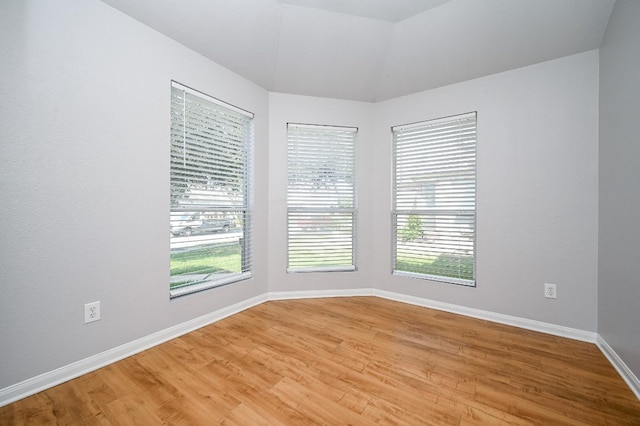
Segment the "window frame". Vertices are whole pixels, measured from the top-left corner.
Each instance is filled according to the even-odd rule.
[[[357,270],[356,262],[357,242],[357,210],[356,145],[359,128],[351,126],[324,125],[297,123],[287,123],[287,221],[286,269],[287,273],[330,272],[351,272]],[[349,156],[339,157],[343,161],[349,159],[351,184],[350,189],[350,207],[319,207],[311,205],[300,205],[292,200],[292,161],[301,160],[292,154],[292,147],[296,147],[302,152],[318,141],[314,139],[309,146],[296,145],[296,141],[292,139],[292,133],[290,129],[302,130],[306,129],[313,132],[325,132],[326,138],[333,132],[339,132],[350,135],[350,146]],[[338,223],[339,228],[346,222],[334,218],[342,215],[350,215],[350,241],[349,254],[350,260],[349,264],[337,262],[333,265],[317,266],[300,266],[292,265],[292,237],[304,235],[305,231],[293,225],[296,219],[304,218],[305,213],[308,219],[317,215],[318,221],[322,220],[322,215],[334,215],[333,219],[324,219],[329,223],[333,221]],[[310,225],[309,233],[317,231],[320,236],[323,231],[320,225]],[[336,243],[333,249],[339,251],[341,246]],[[321,180],[322,176],[317,174],[316,179]],[[335,198],[334,202],[339,203],[339,199]],[[300,192],[298,189],[295,193],[299,196]],[[336,147],[335,152],[341,151]]]
[[[453,284],[475,287],[477,283],[476,270],[477,252],[476,248],[477,236],[477,111],[466,113],[391,127],[392,139],[392,188],[391,229],[392,233],[391,272],[395,275]],[[424,177],[414,185],[422,187],[424,195],[424,204],[428,205],[426,198],[434,198],[433,207],[417,208],[399,208],[398,193],[399,168],[398,151],[398,132],[424,129],[439,126],[446,126],[451,123],[472,119],[473,125],[473,148],[462,152],[467,155],[472,152],[473,176],[473,205],[472,209],[456,207],[446,208],[438,207],[435,194],[437,185],[450,182],[444,179],[428,178]],[[422,218],[430,219],[431,227],[435,235],[440,232],[437,227],[438,221],[448,223],[441,228],[460,232],[457,239],[461,247],[469,248],[468,242],[460,243],[463,239],[462,235],[463,225],[459,224],[460,217],[472,216],[471,225],[471,242],[470,249],[472,258],[471,271],[471,278],[459,277],[412,271],[404,269],[398,269],[398,245],[402,231],[399,218],[402,214],[407,217],[403,224],[408,228],[411,215],[419,217],[418,223],[420,239],[424,239],[424,231],[426,227],[422,225]],[[442,255],[444,260],[451,260],[457,257],[459,266],[463,259],[470,256],[459,253],[450,254],[437,248],[432,249],[428,254],[426,250],[422,250],[415,245],[405,251],[413,250],[425,257],[433,257],[433,253],[441,253],[432,262],[438,261]],[[422,171],[423,177],[428,175],[426,162],[421,162],[423,169],[416,169],[403,159],[406,169],[402,173],[406,175]],[[456,245],[456,239],[450,235],[449,239],[438,237],[431,246],[437,246],[446,243],[452,246]],[[445,203],[454,202],[456,195],[443,196]],[[469,264],[459,268],[459,275],[463,275],[462,270],[468,272]],[[417,145],[429,143],[430,139],[416,140]],[[454,153],[444,159],[455,161]],[[430,191],[424,188],[428,182],[432,184]],[[407,201],[405,192],[402,203],[406,206]],[[441,148],[436,141],[434,145],[437,150]],[[423,247],[429,246],[427,242]]]
[[[207,274],[207,278],[176,287],[170,282],[169,288],[170,298],[181,296],[245,280],[252,277],[252,245],[253,182],[254,166],[253,160],[254,140],[254,114],[172,80],[171,84],[170,157],[170,228],[174,228],[177,215],[198,215],[202,221],[219,222],[229,221],[228,217],[241,218],[242,233],[238,240],[240,260],[239,272],[230,272],[221,277],[216,277],[214,272]],[[239,194],[233,197],[227,192],[227,200],[224,200],[220,187],[209,183],[210,188],[204,189],[195,185],[191,189],[196,200],[193,204],[189,204],[176,202],[174,188],[188,184],[180,181],[173,159],[177,139],[174,134],[177,128],[183,128],[183,157],[197,149],[204,151],[194,140],[202,144],[202,139],[210,143],[208,155],[204,158],[211,163],[204,166],[188,165],[185,161],[182,180],[188,181],[187,175],[205,168],[204,174],[209,173],[229,176],[230,172],[225,167],[236,168],[235,172],[242,176],[232,182],[240,187]],[[206,118],[195,106],[191,117],[187,113],[188,97],[192,97],[192,104],[201,103],[200,108],[210,107],[217,112]],[[196,135],[197,131],[191,132],[192,146],[187,141],[187,129],[196,125],[188,120],[199,120],[201,127],[211,134],[206,136]],[[183,120],[175,120],[180,112],[174,109],[175,91],[182,92],[183,112]],[[236,149],[240,149],[240,161],[224,160],[225,155],[215,149],[226,149],[227,157],[237,155]],[[229,129],[234,126],[242,131],[242,137],[233,138]],[[170,231],[170,260],[176,245],[171,241],[176,234]],[[221,219],[212,218],[213,213],[226,215]],[[223,129],[221,134],[213,136],[213,129]],[[213,249],[221,247],[212,242],[209,248]],[[215,223],[212,229],[220,228],[220,223]],[[189,274],[177,274],[170,277],[183,276]],[[202,161],[201,157],[194,161]]]

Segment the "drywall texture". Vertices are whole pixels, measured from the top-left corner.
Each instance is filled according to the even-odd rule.
[[[618,0],[615,5],[600,52],[600,116],[599,199],[599,276],[598,332],[623,360],[636,376],[640,378],[640,280],[638,272],[638,261],[640,257],[640,146],[638,138],[638,120],[640,116],[640,86],[638,79],[640,64],[640,2]]]
[[[275,93],[271,93],[269,105],[269,177],[269,291],[295,291],[370,288],[371,254],[372,249],[370,228],[371,204],[374,191],[369,185],[371,156],[371,123],[373,104],[369,103]],[[287,123],[296,123],[358,127],[356,143],[356,195],[357,201],[356,234],[356,271],[351,272],[321,273],[287,273]]]
[[[267,158],[268,98],[267,92],[96,0],[46,1],[7,0],[0,2],[0,104],[2,153],[0,171],[1,236],[0,255],[0,347],[2,351],[0,389],[267,291],[266,236],[267,164],[256,162],[256,220],[255,279],[169,301],[169,251],[168,244],[170,80],[175,80],[255,113],[257,158]],[[84,325],[83,303],[101,300],[102,320]]]
[[[370,187],[376,194],[371,223],[374,235],[373,274],[375,288],[590,331],[596,331],[597,285],[598,106],[598,51],[584,53],[375,104],[373,155]],[[390,275],[390,214],[391,126],[453,115],[477,110],[477,288],[472,288]],[[543,298],[544,283],[557,283],[558,298],[554,300]]]

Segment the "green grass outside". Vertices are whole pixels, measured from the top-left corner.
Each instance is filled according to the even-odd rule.
[[[432,258],[419,259],[403,257],[398,257],[396,264],[396,270],[400,271],[447,277],[458,278],[462,279],[473,280],[473,273],[474,261],[473,257],[467,256],[441,255],[434,259]]]
[[[225,245],[212,246],[171,254],[170,276],[185,274],[241,273],[241,256],[239,244]],[[439,257],[418,259],[406,257],[398,257],[396,264],[396,270],[400,271],[473,280],[473,257],[449,255],[440,255]],[[351,256],[350,249],[338,254],[334,252],[330,259],[315,258],[303,260],[300,256],[292,255],[293,267],[316,267],[351,264]],[[186,278],[185,281],[173,282],[171,288],[179,287],[191,281]]]
[[[241,272],[241,253],[240,245],[236,243],[237,244],[209,246],[171,254],[170,265],[170,276],[187,274],[234,273]],[[179,287],[193,281],[189,279],[185,280],[171,283],[171,288]]]

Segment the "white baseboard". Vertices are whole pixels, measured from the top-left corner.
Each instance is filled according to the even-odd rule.
[[[373,290],[374,295],[382,298],[434,309],[462,315],[530,330],[586,342],[596,343],[596,333],[534,320],[502,314],[437,301],[428,299],[380,290]]]
[[[638,399],[640,400],[640,381],[637,376],[633,373],[618,355],[602,337],[602,336],[598,334],[596,343],[600,350],[614,367]]]
[[[596,333],[523,318],[496,313],[437,301],[408,295],[370,288],[363,289],[335,290],[273,292],[269,293],[268,300],[280,300],[330,297],[374,296],[400,302],[458,314],[466,316],[540,332],[544,333],[592,343],[596,343]]]
[[[133,341],[48,372],[23,381],[0,390],[0,407],[47,389],[85,374],[180,336],[267,301],[267,296],[263,294],[168,328]]]
[[[371,288],[366,288],[364,289],[347,289],[325,290],[299,291],[269,292],[268,295],[268,300],[280,300],[299,299],[314,298],[337,297],[373,296],[375,291]]]
[[[568,338],[597,344],[635,394],[640,400],[640,381],[601,337],[595,333],[533,320],[486,311],[372,288],[356,289],[303,291],[269,292],[163,330],[79,361],[23,381],[0,390],[0,407],[90,372],[202,327],[210,324],[269,300],[278,300],[333,297],[374,296],[396,301],[458,314]]]

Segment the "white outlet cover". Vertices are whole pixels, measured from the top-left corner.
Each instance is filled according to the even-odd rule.
[[[85,323],[88,323],[100,320],[100,300],[95,302],[87,303],[84,306],[84,313]]]
[[[557,299],[557,288],[556,284],[553,284],[545,283],[544,288],[544,294],[545,298]]]

